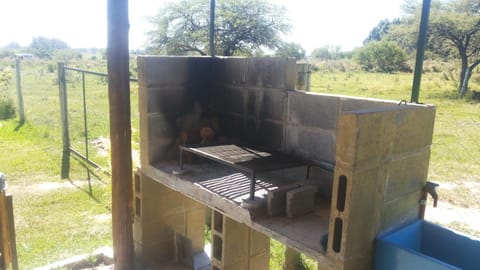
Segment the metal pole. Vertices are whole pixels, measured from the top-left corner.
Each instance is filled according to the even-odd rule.
[[[209,39],[210,55],[213,57],[215,54],[214,40],[215,30],[215,0],[211,0],[210,3],[210,22]]]
[[[115,270],[129,270],[134,269],[133,250],[133,199],[131,141],[130,102],[129,59],[128,35],[129,31],[128,8],[128,0],[108,0],[107,4],[108,14],[108,39],[107,58],[110,122],[111,157],[112,175],[112,230],[114,254]]]
[[[17,55],[16,60],[16,79],[17,93],[17,97],[19,116],[19,120],[20,124],[23,124],[25,122],[25,118],[24,107],[22,91],[21,86],[21,74],[20,59]]]
[[[58,74],[59,88],[60,110],[62,126],[62,139],[63,145],[62,164],[61,175],[62,179],[69,178],[70,158],[70,144],[69,135],[68,114],[67,97],[67,93],[65,73],[65,68],[64,63],[58,63]]]
[[[85,156],[87,160],[89,160],[88,141],[88,137],[87,116],[86,95],[85,74],[85,72],[82,72],[82,86],[83,102],[84,130],[84,135],[85,141],[84,139],[85,149]],[[92,194],[92,190],[90,172],[89,168],[87,166],[87,177],[89,189],[89,193]]]
[[[429,16],[430,12],[431,0],[423,0],[422,14],[421,17],[419,33],[417,47],[416,62],[415,67],[413,85],[412,87],[411,102],[419,103],[419,96],[421,80],[423,68],[424,54],[427,40],[427,36]]]

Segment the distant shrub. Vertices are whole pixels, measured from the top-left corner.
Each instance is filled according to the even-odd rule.
[[[409,69],[407,62],[407,56],[404,50],[396,44],[392,42],[386,41],[374,41],[363,47],[357,50],[354,55],[354,59],[361,65],[364,70],[369,71],[389,73],[400,71],[408,71]]]
[[[0,120],[7,119],[9,119],[15,117],[15,108],[12,100],[10,99],[5,99],[0,97]]]
[[[12,100],[8,97],[8,93],[9,85],[10,85],[11,75],[9,71],[0,71],[0,119],[7,119],[11,118],[15,116],[15,108]]]
[[[48,73],[54,73],[55,71],[55,64],[51,63],[48,63],[47,65],[47,69]]]

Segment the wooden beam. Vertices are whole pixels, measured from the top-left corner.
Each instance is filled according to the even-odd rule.
[[[112,225],[114,256],[115,270],[130,270],[134,268],[133,257],[133,237],[132,226],[133,222],[132,209],[133,194],[132,179],[131,136],[130,111],[129,53],[128,40],[129,25],[128,16],[128,0],[108,0],[108,36],[107,63],[109,86],[110,124],[112,180]]]

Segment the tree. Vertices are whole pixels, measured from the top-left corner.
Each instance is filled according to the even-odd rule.
[[[275,55],[281,57],[292,57],[298,60],[304,59],[306,54],[305,50],[300,44],[294,43],[281,43],[276,52]]]
[[[387,41],[383,40],[381,41],[374,41],[359,49],[355,52],[354,59],[367,71],[373,71],[384,72],[389,73],[397,71],[402,71],[408,69],[406,63],[407,57],[405,53],[397,44]]]
[[[37,57],[42,58],[48,58],[52,57],[53,53],[58,50],[64,49],[68,49],[69,47],[67,43],[59,39],[53,38],[48,38],[40,36],[38,37],[34,37],[29,47],[32,53],[36,55]]]
[[[462,96],[466,93],[472,70],[480,64],[480,2],[477,0],[448,0],[447,2],[441,1],[436,1],[432,3],[429,28],[427,49],[435,54],[440,56],[445,59],[452,59],[459,60],[461,65],[458,89]],[[411,53],[415,52],[421,8],[419,1],[415,0],[407,0],[403,7],[408,16],[402,20],[399,25],[392,25],[383,39],[395,42],[407,52]]]
[[[400,19],[395,19],[392,21],[387,20],[389,19],[384,19],[379,22],[377,26],[376,26],[370,31],[369,35],[363,42],[364,46],[365,45],[373,41],[379,41],[387,34],[389,30],[392,25],[398,25],[401,23]]]
[[[251,55],[263,47],[274,49],[278,46],[281,34],[287,32],[290,27],[287,22],[285,9],[268,2],[260,0],[221,0],[217,2],[215,25],[215,54],[228,56],[235,55]],[[178,54],[182,55],[191,54],[207,55],[209,43],[209,10],[210,6],[208,0],[182,0],[170,3],[160,10],[157,15],[151,18],[151,22],[154,26],[154,30],[148,32],[148,49],[150,53]]]
[[[460,60],[461,64],[460,79],[458,88],[461,95],[464,96],[468,88],[468,83],[471,77],[471,73],[480,63],[480,5],[478,0],[459,0],[447,3],[445,7],[432,14],[432,18],[430,23],[431,35],[431,43],[435,52],[443,55],[448,54]]]

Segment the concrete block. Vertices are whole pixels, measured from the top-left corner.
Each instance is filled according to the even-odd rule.
[[[315,202],[315,198],[314,196],[316,191],[316,187],[308,185],[302,187],[291,190],[287,192],[287,198],[286,209],[287,217],[292,218],[302,216],[311,212],[314,210]]]
[[[268,270],[269,268],[269,261],[270,259],[269,252],[264,252],[260,253],[250,257],[249,262],[249,270]]]
[[[148,100],[147,101],[147,113],[159,113],[167,115],[174,115],[185,114],[189,112],[196,102],[200,102],[198,97],[202,95],[206,96],[206,97],[210,95],[209,90],[205,85],[199,84],[185,84],[187,85],[173,86],[169,86],[147,89]]]
[[[217,58],[217,61],[215,61],[214,68],[215,80],[218,80],[218,83],[229,85],[242,86],[246,85],[247,81],[248,62],[248,58],[234,57],[223,58]]]
[[[252,86],[262,88],[295,89],[296,77],[296,65],[294,59],[278,58],[249,58],[248,63],[247,82],[248,86]]]
[[[268,255],[269,254],[270,246],[270,238],[264,234],[250,228],[250,248],[249,255],[250,257],[260,255],[266,254]]]
[[[288,91],[279,91],[272,89],[263,90],[264,95],[263,100],[260,107],[260,118],[264,120],[285,121],[286,117],[286,111],[287,95]]]
[[[244,224],[235,221],[227,217],[224,218],[223,235],[223,251],[222,262],[225,267],[236,265],[244,264],[248,263],[249,253],[249,234],[250,228]]]
[[[340,97],[340,112],[346,112],[364,110],[368,110],[389,107],[398,106],[398,101],[392,101],[376,99],[363,98],[353,97]]]
[[[318,128],[334,132],[336,130],[336,126],[338,115],[339,98],[334,96],[322,95],[311,93],[299,92],[288,92],[288,121],[289,125],[298,126]]]
[[[394,200],[405,195],[422,189],[425,183],[427,178],[429,165],[430,149],[427,148],[422,151],[413,153],[407,156],[402,156],[397,159],[392,160],[388,165],[388,181],[386,187],[386,191],[385,200],[388,201]]]
[[[291,190],[299,187],[299,185],[295,184],[291,185],[283,186],[277,189],[273,190],[269,190],[267,194],[267,212],[268,216],[272,217],[274,216],[285,215],[287,206],[286,200],[287,196],[287,192]]]
[[[296,270],[301,262],[301,254],[297,251],[289,247],[286,247],[285,254],[285,261],[283,266],[283,270]]]
[[[245,107],[244,102],[246,93],[245,88],[241,88],[232,86],[216,86],[212,91],[212,95],[210,96],[210,100],[209,104],[214,111],[224,113],[242,115],[244,114]]]
[[[371,257],[373,253],[373,245],[376,235],[380,232],[381,208],[382,208],[386,177],[387,173],[385,168],[377,167],[369,170],[351,171],[350,169],[337,166],[335,170],[334,185],[332,200],[332,206],[330,224],[330,232],[334,232],[334,219],[340,217],[343,222],[343,226],[341,238],[341,247],[339,252],[332,251],[333,242],[333,238],[329,236],[328,251],[332,256],[343,258],[354,257]],[[346,183],[346,190],[342,197],[339,182],[342,177]],[[344,198],[344,208],[340,207],[342,198]]]
[[[382,211],[380,231],[384,231],[393,229],[403,224],[406,224],[415,220],[418,219],[419,206],[418,202],[421,196],[421,190],[419,190],[405,195],[392,201],[386,202],[383,206],[381,210]]]
[[[186,235],[192,242],[192,246],[195,253],[202,251],[204,249],[205,243],[204,235],[205,229],[205,209],[195,209],[197,210],[187,211],[185,221],[186,227]]]
[[[175,235],[176,247],[176,260],[185,265],[191,268],[193,268],[194,264],[194,253],[195,253],[192,245],[192,241],[188,238],[180,234],[176,233]]]
[[[188,57],[144,56],[139,56],[137,59],[137,63],[140,75],[139,80],[148,88],[163,86],[169,86],[186,84],[191,83],[199,83],[206,84],[211,81],[213,66],[213,61],[211,57]]]
[[[334,134],[320,129],[311,129],[299,127],[295,127],[289,126],[287,130],[285,145],[286,152],[295,156],[308,160],[328,162],[333,164],[335,159],[335,143],[336,139]]]
[[[256,121],[252,119],[247,122],[247,127],[243,130],[245,138],[247,141],[254,145],[259,145],[268,149],[277,150],[283,150],[284,140],[284,127],[281,123],[266,121]],[[261,134],[261,136],[258,135]]]
[[[392,152],[395,154],[403,153],[430,146],[432,143],[435,115],[436,109],[432,106],[419,106],[413,107],[408,107],[408,110],[404,112],[399,112],[395,117],[395,134]]]

